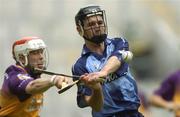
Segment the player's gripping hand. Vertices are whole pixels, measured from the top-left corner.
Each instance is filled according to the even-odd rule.
[[[68,84],[70,82],[69,78],[63,76],[59,76],[55,75],[51,77],[51,83],[59,89],[60,89],[64,86]]]
[[[82,82],[87,86],[95,90],[100,88],[100,83],[104,81],[104,80],[101,76],[100,78],[101,75],[97,73],[99,72],[94,72],[96,73],[91,73],[87,74],[87,73],[81,76],[81,80],[80,78],[81,82]]]
[[[168,102],[167,105],[167,109],[170,111],[172,111],[177,112],[175,111],[180,111],[180,104],[177,104],[173,102]]]

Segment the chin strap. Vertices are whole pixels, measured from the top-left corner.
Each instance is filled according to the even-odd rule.
[[[100,43],[104,42],[107,37],[107,34],[101,34],[103,35],[94,36],[90,39],[85,37],[86,36],[83,36],[85,40],[87,40],[96,44],[100,44]]]

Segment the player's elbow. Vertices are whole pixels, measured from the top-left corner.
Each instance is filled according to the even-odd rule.
[[[84,99],[83,97],[78,97],[77,99],[77,103],[78,107],[83,108],[88,106],[88,105]]]
[[[85,102],[81,101],[77,103],[78,105],[78,107],[83,108],[90,106],[91,107],[93,111],[97,112],[101,111],[102,107],[102,105],[97,105],[91,106],[93,105],[89,105]]]
[[[86,106],[79,104],[78,105],[79,108],[83,108],[86,107]]]
[[[89,106],[87,104],[81,101],[82,102],[79,102],[77,103],[78,107],[83,108]]]

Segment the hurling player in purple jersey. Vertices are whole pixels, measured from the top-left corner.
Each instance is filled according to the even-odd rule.
[[[129,67],[128,63],[132,58],[132,54],[129,50],[129,46],[127,40],[122,38],[107,38],[107,26],[105,14],[105,11],[100,8],[100,7],[96,5],[92,5],[80,9],[75,17],[75,22],[79,33],[84,39],[85,44],[84,44],[81,56],[72,67],[72,71],[73,75],[86,75],[85,79],[92,81],[97,81],[96,79],[100,78],[104,78],[105,81],[101,83],[96,82],[98,87],[94,88],[88,85],[81,83],[77,84],[78,88],[77,97],[77,102],[79,107],[83,108],[88,106],[92,108],[92,116],[95,117],[143,117],[141,113],[137,112],[140,105],[140,101],[138,95],[136,82],[129,71]]]
[[[35,72],[34,68],[42,69],[42,70],[46,69],[47,65],[47,59],[46,48],[47,48],[44,42],[41,38],[37,37],[23,37],[23,38],[14,42],[12,49],[13,58],[15,59],[16,63],[17,64],[11,65],[6,69],[4,76],[4,81],[2,87],[0,91],[0,117],[39,117],[40,111],[40,107],[42,106],[43,102],[43,92],[44,92],[50,88],[50,87],[55,86],[59,89],[62,87],[62,82],[68,83],[68,79],[64,77],[58,76],[53,76],[50,78],[45,78],[41,77],[41,73],[37,72]]]
[[[138,92],[138,93],[140,100],[141,104],[139,108],[139,112],[140,112],[146,117],[150,117],[150,107],[149,109],[150,105],[149,100],[143,91],[139,89]]]
[[[166,78],[162,83],[158,89],[154,91],[153,96],[152,94],[150,101],[151,99],[151,103],[155,106],[160,107],[166,109],[170,111],[173,111],[175,115],[175,117],[180,117],[180,70],[177,71]]]

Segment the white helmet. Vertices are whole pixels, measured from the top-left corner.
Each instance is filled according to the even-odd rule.
[[[15,41],[12,48],[13,58],[19,63],[21,64],[19,65],[26,66],[28,65],[28,61],[27,57],[30,51],[38,50],[39,49],[43,49],[44,51],[44,65],[45,69],[47,67],[48,59],[47,57],[49,56],[46,56],[47,52],[46,48],[47,48],[43,40],[38,37],[34,37],[30,36],[31,37],[24,37],[19,40]],[[25,58],[25,64],[22,64],[22,63],[19,58],[20,58],[19,55],[23,55]]]

